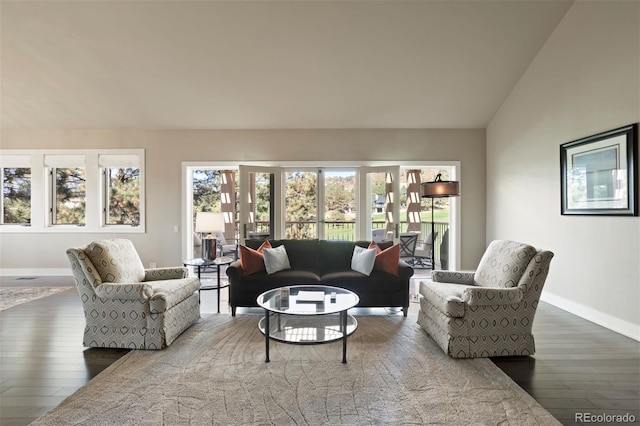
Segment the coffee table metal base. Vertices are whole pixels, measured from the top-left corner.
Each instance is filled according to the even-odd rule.
[[[339,315],[321,315],[305,316],[289,315],[271,312],[265,309],[265,315],[258,323],[259,330],[265,335],[265,345],[266,357],[265,362],[270,362],[269,355],[269,343],[271,339],[290,344],[321,344],[343,340],[343,363],[346,363],[347,339],[357,328],[357,320],[345,311],[340,312]]]

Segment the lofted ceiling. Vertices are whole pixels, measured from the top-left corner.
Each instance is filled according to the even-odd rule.
[[[0,125],[4,128],[34,129],[51,128],[249,129],[326,128],[485,128],[573,2],[564,0],[322,1],[166,1],[96,0],[0,1]]]

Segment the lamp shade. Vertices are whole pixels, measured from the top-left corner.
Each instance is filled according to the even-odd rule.
[[[196,220],[195,231],[201,233],[224,232],[225,226],[224,213],[212,212],[198,212],[196,216]]]
[[[436,179],[435,181],[431,182],[425,182],[421,184],[422,196],[424,198],[432,198],[451,197],[460,195],[459,185],[459,181],[444,181]]]

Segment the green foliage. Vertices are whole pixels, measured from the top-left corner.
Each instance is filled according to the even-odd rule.
[[[220,170],[203,169],[205,170],[195,170],[193,173],[193,203],[194,221],[196,212],[210,212],[221,211],[221,200],[220,196],[221,190],[221,174]]]
[[[3,223],[12,224],[27,224],[31,222],[31,168],[3,168]]]
[[[288,233],[287,238],[300,239],[306,239],[318,237],[315,227],[315,222],[317,219],[317,176],[315,172],[294,172],[286,174],[285,182],[286,212],[285,220],[288,222],[299,222],[288,228]],[[312,221],[313,225],[303,223]]]
[[[268,222],[270,221],[271,211],[271,198],[270,189],[271,183],[270,178],[270,174],[264,173],[256,173],[254,178],[255,180],[255,204],[254,208],[255,216],[255,220],[259,222],[261,221]]]
[[[56,209],[55,224],[85,224],[86,208],[86,187],[85,168],[55,168],[55,175],[56,195],[55,197]]]
[[[140,172],[139,168],[110,168],[108,172],[109,176],[109,203],[107,224],[113,224],[136,225],[140,223]]]
[[[354,177],[335,176],[327,178],[325,186],[325,219],[334,218],[330,220],[344,220],[347,213],[351,213],[356,203],[354,183]]]

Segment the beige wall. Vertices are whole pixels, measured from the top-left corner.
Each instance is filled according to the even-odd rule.
[[[461,161],[461,181],[462,236],[461,265],[465,269],[474,268],[485,248],[485,129],[459,130],[230,130],[5,130],[2,131],[1,149],[17,149],[146,148],[146,172],[147,234],[116,234],[133,240],[145,265],[154,260],[160,266],[175,265],[181,262],[181,233],[174,233],[173,226],[181,224],[181,168],[182,162],[199,161],[414,161]],[[50,269],[69,268],[65,253],[67,247],[87,244],[90,240],[112,236],[103,234],[41,234],[0,234],[0,267],[9,270]]]
[[[543,295],[543,299],[595,322],[639,339],[640,333],[640,217],[562,216],[560,212],[560,189],[559,148],[560,144],[635,122],[640,121],[640,3],[619,1],[575,2],[487,128],[487,240],[502,238],[519,240],[552,250],[555,256]]]

